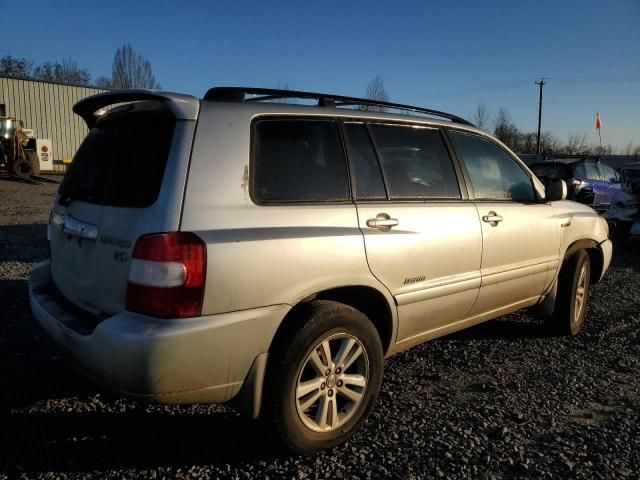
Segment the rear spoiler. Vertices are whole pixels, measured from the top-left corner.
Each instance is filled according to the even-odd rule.
[[[100,109],[110,105],[129,102],[151,100],[163,102],[176,118],[182,120],[196,120],[198,115],[200,103],[199,99],[193,96],[167,92],[137,89],[139,90],[114,90],[85,98],[74,105],[73,111],[84,119],[88,127],[91,129],[99,117],[95,112]]]

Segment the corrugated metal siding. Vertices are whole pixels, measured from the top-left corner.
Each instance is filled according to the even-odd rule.
[[[53,161],[60,161],[66,158],[72,158],[87,132],[87,128],[83,120],[72,112],[72,106],[82,98],[106,91],[101,89],[84,87],[63,85],[43,82],[0,77],[0,102],[6,105],[7,115],[23,121],[25,128],[33,129],[36,138],[49,138],[52,142]]]

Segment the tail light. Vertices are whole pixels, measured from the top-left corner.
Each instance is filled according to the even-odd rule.
[[[206,272],[206,245],[198,236],[189,232],[174,232],[168,233],[147,235],[140,238],[135,245],[132,258],[127,291],[126,308],[131,311],[164,318],[180,318],[197,316],[201,314]]]

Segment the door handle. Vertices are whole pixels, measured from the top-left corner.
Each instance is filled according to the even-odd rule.
[[[483,216],[482,219],[484,222],[488,223],[492,226],[496,226],[499,222],[503,221],[503,217],[499,215],[496,212],[492,211],[487,215]]]
[[[391,218],[388,214],[384,213],[379,213],[375,218],[366,220],[366,225],[371,228],[375,228],[384,231],[389,231],[393,227],[399,225],[399,221],[397,219]]]

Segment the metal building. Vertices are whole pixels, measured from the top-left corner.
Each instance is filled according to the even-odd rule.
[[[83,120],[72,112],[72,108],[75,103],[84,98],[105,91],[97,88],[65,85],[47,82],[0,77],[0,104],[5,104],[7,115],[23,121],[25,129],[33,129],[35,138],[51,140],[50,162],[40,161],[41,171],[63,171],[63,161],[69,162],[75,153],[87,132],[87,128]]]

